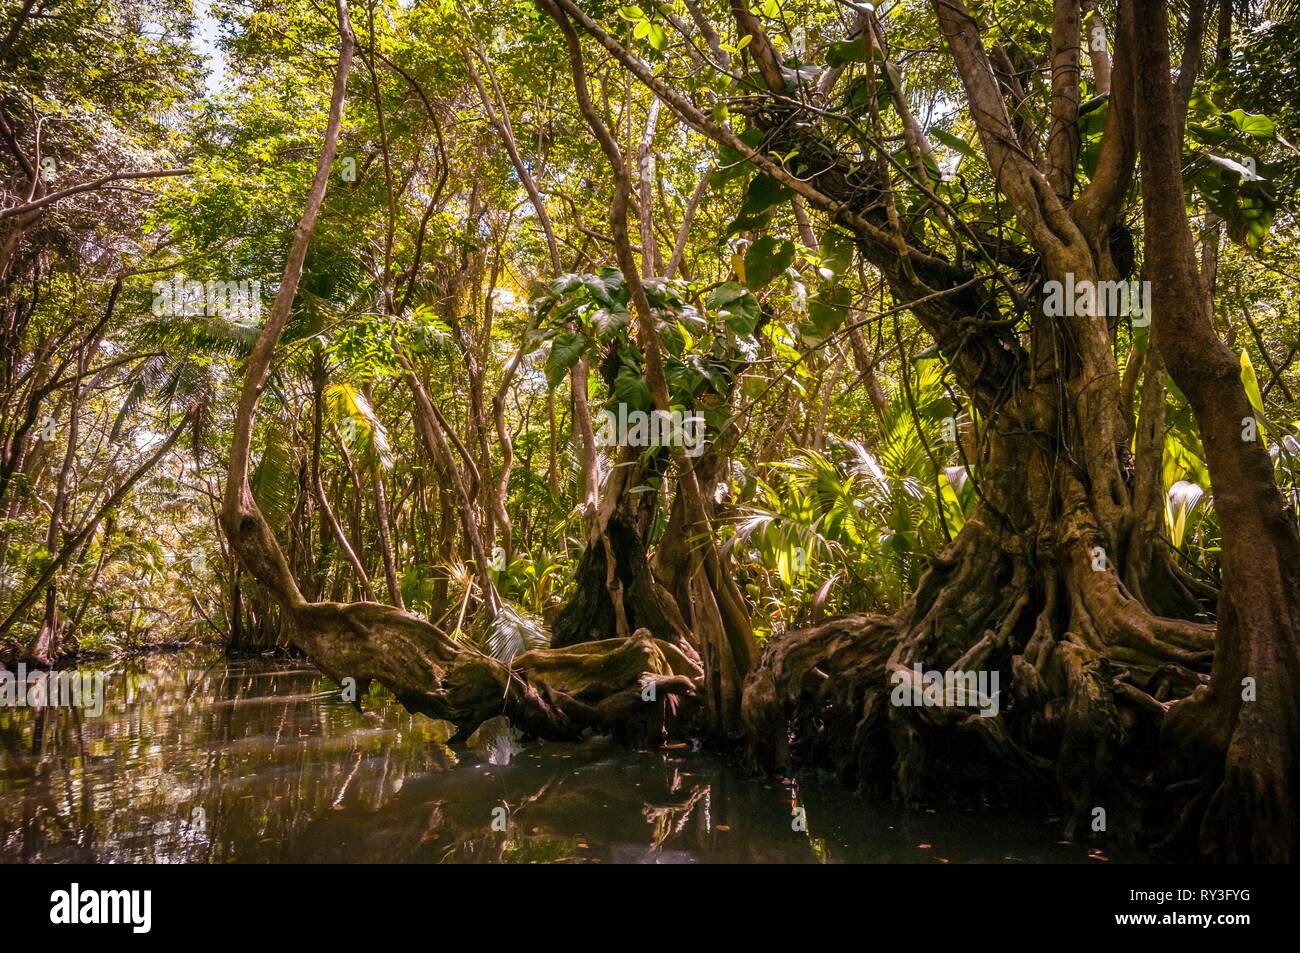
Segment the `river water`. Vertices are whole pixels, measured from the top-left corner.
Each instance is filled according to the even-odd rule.
[[[640,752],[597,738],[578,744],[523,742],[504,765],[465,745],[445,746],[441,724],[405,711],[377,688],[364,701],[364,713],[342,700],[337,686],[302,661],[228,660],[216,655],[185,651],[103,664],[106,703],[99,717],[77,709],[0,708],[0,861],[11,862],[687,862],[1106,862],[1116,858],[1100,850],[1061,841],[1059,820],[1004,813],[949,811],[910,813],[853,795],[831,780],[754,777],[730,759],[682,747]]]

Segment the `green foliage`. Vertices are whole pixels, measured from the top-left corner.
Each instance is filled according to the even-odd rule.
[[[273,422],[263,430],[263,450],[250,476],[250,484],[255,499],[272,527],[283,530],[287,528],[298,490],[298,475],[292,436],[281,422]]]
[[[1295,193],[1295,181],[1287,166],[1269,160],[1281,151],[1292,151],[1278,133],[1275,122],[1267,116],[1249,113],[1239,107],[1224,111],[1208,93],[1202,91],[1193,97],[1189,107],[1190,171],[1184,178],[1209,209],[1226,221],[1230,238],[1257,253],[1269,233],[1282,201]]]
[[[745,277],[747,285],[753,290],[759,290],[767,285],[778,275],[784,272],[793,262],[796,249],[791,241],[767,235],[759,239],[750,246],[745,255]]]
[[[902,386],[897,387],[889,403],[878,442],[870,449],[857,441],[834,439],[831,453],[808,450],[749,475],[743,488],[732,548],[747,570],[751,594],[781,609],[780,618],[806,611],[816,599],[842,611],[899,607],[943,542],[941,520],[955,533],[977,501],[974,485],[962,465],[948,466],[928,452],[951,455],[941,440],[946,421],[956,417],[935,361],[922,363],[911,386],[912,401]],[[836,595],[827,599],[832,584]]]
[[[330,414],[330,418],[338,430],[344,443],[349,449],[358,451],[376,459],[382,466],[389,467],[392,463],[392,454],[385,427],[376,415],[370,403],[356,387],[346,382],[336,382],[326,387],[323,393],[324,403]]]

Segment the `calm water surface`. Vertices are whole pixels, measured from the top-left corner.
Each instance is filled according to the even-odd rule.
[[[407,712],[377,689],[367,700],[364,714],[341,700],[337,686],[302,662],[234,661],[194,652],[103,664],[106,700],[103,715],[89,718],[79,711],[0,708],[0,862],[647,862],[1103,862],[1113,858],[1083,845],[1060,844],[1060,825],[1044,818],[958,811],[911,814],[852,795],[833,782],[753,777],[725,758],[681,749],[635,751],[597,738],[581,744],[523,743],[507,764],[493,764],[465,745],[443,746],[439,724]],[[791,829],[795,804],[806,809],[807,831]]]

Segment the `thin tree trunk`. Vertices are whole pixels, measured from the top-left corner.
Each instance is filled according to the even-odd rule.
[[[76,379],[73,384],[69,408],[69,420],[65,455],[56,483],[56,492],[51,510],[46,542],[46,551],[52,555],[58,546],[72,478],[74,473],[80,423],[81,385],[94,347],[89,345],[78,357]],[[34,660],[41,665],[49,665],[59,650],[58,596],[57,585],[51,584],[46,592],[44,618],[31,654]]]
[[[398,608],[405,608],[400,586],[393,549],[389,505],[384,484],[382,468],[377,461],[372,464],[371,475],[374,486],[376,513],[381,551],[389,594],[390,602]]]

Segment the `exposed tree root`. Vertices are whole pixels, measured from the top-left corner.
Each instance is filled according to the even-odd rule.
[[[615,733],[633,740],[657,741],[669,735],[679,737],[698,706],[700,668],[674,645],[653,638],[643,628],[627,639],[609,639],[566,648],[527,652],[505,664],[446,636],[432,625],[404,611],[375,603],[315,603],[302,605],[293,615],[294,640],[307,651],[313,662],[338,682],[351,677],[362,694],[372,681],[385,685],[406,708],[453,722],[466,735],[488,718],[504,714],[527,735],[554,740],[575,739],[588,730]]]
[[[608,521],[603,540],[585,550],[576,574],[574,595],[554,621],[552,643],[556,647],[570,646],[616,633],[620,622],[609,584],[611,553],[614,561],[614,587],[621,596],[621,607],[628,629],[647,628],[658,638],[683,644],[687,641],[686,627],[674,602],[657,583],[647,561],[644,545],[635,527],[619,510]]]
[[[1070,836],[1098,830],[1137,837],[1149,820],[1148,806],[1164,796],[1150,783],[1162,725],[1175,700],[1203,690],[1212,656],[1214,627],[1155,616],[1127,592],[1114,571],[1093,561],[1091,525],[1073,516],[1061,524],[1052,558],[1033,568],[1015,546],[977,517],[938,559],[907,606],[895,617],[850,616],[773,638],[746,684],[743,709],[752,758],[764,768],[787,770],[799,764],[831,765],[854,787],[890,792],[913,807],[954,799],[979,803],[992,800],[1063,806]],[[914,664],[926,671],[997,674],[996,714],[978,711],[970,704],[910,705]]]

